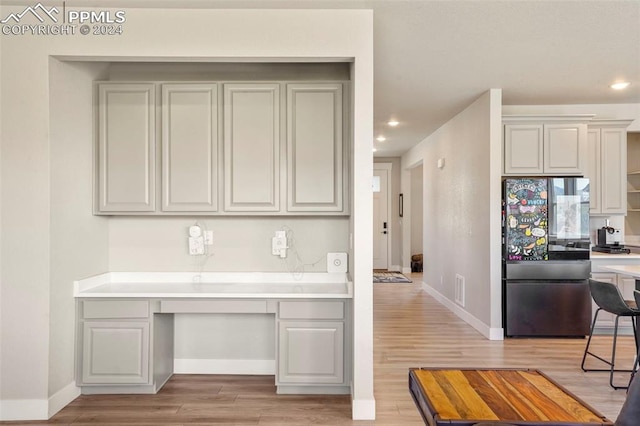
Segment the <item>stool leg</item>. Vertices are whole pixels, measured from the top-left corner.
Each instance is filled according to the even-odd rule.
[[[617,341],[618,327],[620,317],[617,314],[615,318],[614,331],[612,349],[611,362],[610,367],[611,365],[610,374],[610,386],[615,389],[620,389],[617,387],[613,384],[613,380],[615,368],[615,361]]]
[[[582,360],[581,367],[583,371],[590,371],[585,368],[585,363],[587,355],[587,354],[591,354],[589,352],[590,343],[593,336],[597,318],[602,308],[598,308],[595,313],[594,316],[591,327],[590,332],[585,349]]]

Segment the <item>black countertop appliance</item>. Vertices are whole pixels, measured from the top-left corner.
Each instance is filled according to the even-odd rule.
[[[592,303],[587,280],[591,273],[589,226],[589,179],[570,177],[547,178],[532,178],[505,179],[503,183],[503,210],[502,214],[503,230],[503,325],[506,337],[529,336],[552,337],[583,337],[589,333]]]

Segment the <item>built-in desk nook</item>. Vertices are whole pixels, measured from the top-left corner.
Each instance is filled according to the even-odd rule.
[[[178,315],[260,314],[272,316],[275,333],[275,382],[278,393],[320,393],[349,394],[351,370],[351,314],[352,284],[345,273],[168,273],[116,272],[94,276],[74,283],[77,317],[76,381],[84,394],[113,393],[156,393],[174,373],[174,321]]]

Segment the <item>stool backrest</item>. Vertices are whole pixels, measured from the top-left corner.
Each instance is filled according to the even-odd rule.
[[[590,279],[589,282],[590,293],[595,303],[602,309],[607,312],[622,316],[629,316],[638,315],[638,310],[630,308],[625,301],[618,287],[614,284]]]

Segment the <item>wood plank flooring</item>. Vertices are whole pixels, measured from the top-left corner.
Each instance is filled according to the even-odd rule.
[[[35,425],[45,424],[68,425],[164,425],[168,426],[191,425],[376,425],[401,426],[424,425],[408,391],[408,369],[412,367],[497,368],[538,368],[611,420],[615,420],[626,395],[624,390],[615,391],[608,386],[608,374],[600,372],[583,373],[580,364],[586,339],[509,339],[502,341],[489,341],[421,290],[422,274],[407,274],[413,280],[412,284],[374,284],[374,369],[377,421],[351,421],[350,396],[317,396],[275,395],[274,376],[175,375],[157,395],[118,395],[80,396],[48,421],[36,422],[2,422],[8,424]],[[620,337],[619,362],[630,366],[633,361],[633,338]],[[594,338],[597,352],[607,356],[610,352],[611,337],[599,336]],[[620,374],[619,381],[626,382],[628,375]]]

